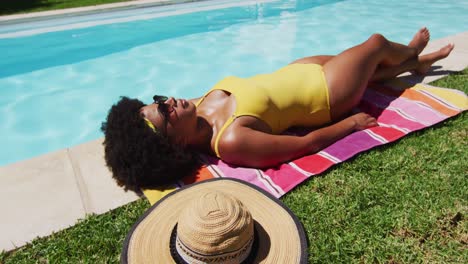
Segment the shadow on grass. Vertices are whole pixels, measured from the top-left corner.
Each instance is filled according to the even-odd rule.
[[[5,15],[22,12],[21,13],[30,11],[38,8],[45,7],[43,8],[48,7],[52,5],[53,4],[46,0],[4,0],[0,1],[0,15]]]
[[[422,75],[412,74],[404,76],[400,76],[395,78],[401,82],[405,82],[411,84],[415,84],[423,82],[425,77],[431,76],[435,76],[444,77],[448,75],[457,75],[463,74],[463,72],[450,70],[445,70],[440,66],[432,66],[431,68],[426,74]]]

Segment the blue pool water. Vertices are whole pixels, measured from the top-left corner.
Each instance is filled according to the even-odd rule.
[[[317,54],[335,54],[366,39],[372,33],[379,32],[396,41],[407,43],[421,26],[427,26],[431,31],[432,38],[436,39],[468,30],[468,1],[451,0],[379,1],[350,0],[346,1],[323,0],[319,1],[284,0],[278,1],[210,1],[173,6],[133,10],[15,25],[0,25],[0,166],[102,137],[99,128],[110,106],[122,95],[138,98],[149,104],[154,93],[186,98],[197,97],[226,75],[246,76],[272,71],[297,58]]]

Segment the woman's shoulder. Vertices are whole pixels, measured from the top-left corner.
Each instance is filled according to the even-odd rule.
[[[198,98],[194,98],[187,100],[190,102],[196,105],[198,104],[198,102],[204,97],[196,97]]]

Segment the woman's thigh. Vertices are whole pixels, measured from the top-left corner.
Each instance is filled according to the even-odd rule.
[[[301,58],[292,62],[291,64],[299,63],[300,64],[318,64],[323,66],[326,63],[335,56],[333,55],[321,55],[317,56],[313,56]]]
[[[378,65],[382,58],[382,48],[385,44],[380,37],[373,36],[365,42],[349,49],[332,58],[325,64],[323,68],[329,91],[329,98],[332,118],[336,120],[340,118],[348,112],[359,103],[366,88],[368,82],[373,75]]]

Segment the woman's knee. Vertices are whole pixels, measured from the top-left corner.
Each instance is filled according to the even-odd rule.
[[[388,46],[389,44],[389,42],[382,34],[376,33],[372,35],[371,35],[367,41],[366,42],[367,45],[374,48],[384,48]]]

